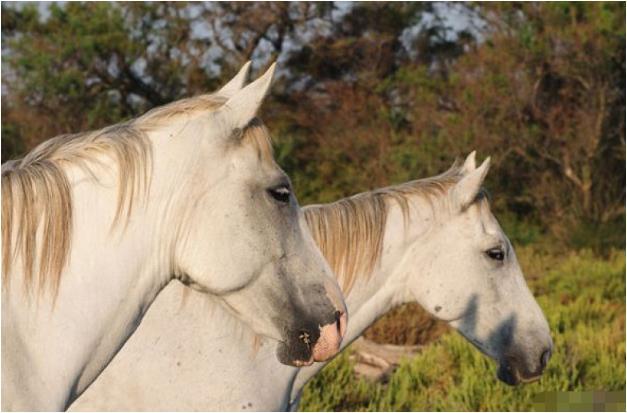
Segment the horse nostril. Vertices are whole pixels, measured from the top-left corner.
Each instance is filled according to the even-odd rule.
[[[302,331],[299,335],[299,339],[308,346],[312,345],[311,344],[311,338],[310,334],[306,331]]]
[[[540,361],[542,371],[546,367],[551,356],[551,354],[552,354],[550,349],[547,349],[542,353]]]

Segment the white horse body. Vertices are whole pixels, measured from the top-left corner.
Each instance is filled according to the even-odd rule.
[[[526,286],[510,245],[484,200],[475,201],[488,164],[475,169],[473,152],[460,172],[465,176],[435,202],[424,196],[411,195],[407,216],[399,202],[389,201],[380,256],[371,274],[357,274],[350,292],[344,291],[351,318],[342,346],[347,346],[378,318],[399,304],[416,301],[434,316],[449,322],[484,352],[515,372],[516,377],[498,377],[515,382],[536,378],[544,368],[552,345],[546,320]],[[228,337],[207,330],[198,317],[185,317],[185,325],[174,325],[172,313],[186,313],[211,304],[201,295],[191,292],[183,301],[184,287],[171,285],[157,300],[137,332],[99,378],[70,408],[77,411],[96,410],[245,410],[274,411],[295,409],[303,386],[323,367],[322,363],[298,369],[279,364],[272,358],[266,341],[262,340],[258,353],[253,350],[254,334],[243,326],[241,338]],[[499,269],[483,252],[500,243],[507,254]],[[525,353],[513,363],[512,343],[522,347]],[[221,367],[221,374],[206,374],[207,368],[218,362]],[[332,232],[341,228],[328,228]]]
[[[10,273],[5,275],[2,293],[2,410],[63,410],[88,387],[130,336],[159,292],[175,277],[211,297],[253,331],[268,337],[268,343],[278,344],[280,362],[301,365],[328,358],[336,352],[347,319],[341,295],[328,267],[309,235],[284,173],[247,135],[265,130],[252,121],[268,89],[273,71],[242,89],[248,64],[222,92],[223,105],[213,111],[174,107],[157,126],[143,124],[151,152],[145,191],[136,197],[134,213],[128,213],[128,221],[114,225],[121,184],[129,178],[110,152],[89,149],[81,155],[90,159],[84,162],[55,158],[55,151],[42,156],[44,162],[60,164],[71,190],[71,246],[55,293],[27,282],[23,256],[14,252]],[[12,179],[26,170],[3,165],[3,191],[14,192]],[[214,328],[211,314],[197,313],[210,331]],[[41,224],[37,230],[37,245],[47,242]],[[303,330],[312,336],[309,344],[297,339]],[[69,144],[92,145],[93,141],[73,140]],[[33,192],[41,210],[49,207],[37,199],[42,193]],[[16,233],[8,238],[19,245]],[[18,214],[20,206],[9,205]],[[203,96],[191,102],[203,103]]]
[[[266,410],[288,405],[288,394],[276,390],[288,387],[299,369],[270,361],[275,359],[273,346],[266,338],[258,338],[251,330],[235,319],[211,299],[207,300],[199,293],[188,289],[179,283],[173,282],[168,285],[157,298],[136,332],[127,342],[120,352],[98,378],[72,406],[69,410],[157,410],[161,411],[184,410],[229,410],[233,409]],[[142,331],[145,323],[152,327],[161,326],[173,326],[183,312],[186,318],[175,331],[149,329],[151,333],[148,338]],[[192,322],[187,316],[196,318],[199,313],[211,313],[211,321],[199,317]],[[109,370],[125,374],[108,374]]]

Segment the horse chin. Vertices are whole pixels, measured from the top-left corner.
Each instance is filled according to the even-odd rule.
[[[313,357],[312,358],[306,361],[298,360],[293,361],[293,363],[292,365],[296,367],[300,367],[311,366],[313,363],[314,362]]]

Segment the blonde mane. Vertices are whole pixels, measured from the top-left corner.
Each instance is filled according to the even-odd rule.
[[[2,165],[2,264],[4,288],[8,285],[12,264],[19,256],[23,261],[25,287],[30,288],[36,281],[40,292],[49,285],[56,295],[71,246],[71,239],[73,215],[72,190],[65,168],[72,166],[77,166],[96,179],[93,166],[101,164],[98,155],[110,156],[117,165],[118,183],[117,206],[112,228],[122,221],[127,223],[137,197],[148,195],[152,162],[152,147],[147,132],[163,125],[174,117],[204,111],[214,111],[227,100],[217,95],[204,95],[177,101],[150,111],[136,119],[95,131],[58,136],[42,143],[20,160],[8,161]],[[257,121],[244,131],[242,139],[250,139],[263,158],[272,157],[272,147],[266,129]],[[37,279],[33,276],[38,269]]]
[[[463,170],[456,161],[449,170],[438,176],[417,180],[348,197],[330,204],[308,206],[304,208],[305,217],[312,236],[337,277],[344,294],[348,294],[358,277],[370,277],[381,255],[388,211],[391,201],[395,202],[400,206],[406,225],[409,218],[409,197],[414,196],[421,196],[432,205],[436,198],[447,193],[448,189],[462,178]]]

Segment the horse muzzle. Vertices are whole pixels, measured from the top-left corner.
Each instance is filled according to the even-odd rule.
[[[345,312],[336,311],[334,321],[325,325],[310,326],[294,330],[288,334],[288,339],[280,343],[277,354],[278,359],[281,363],[297,367],[307,366],[317,362],[325,361],[336,355],[340,350],[342,339],[346,331],[347,321],[347,316]]]
[[[507,384],[512,386],[524,383],[530,383],[539,380],[543,373],[549,361],[552,354],[552,347],[547,347],[542,351],[540,356],[537,361],[534,362],[535,366],[530,369],[522,357],[507,357],[499,363],[499,367],[497,373],[497,378]]]

